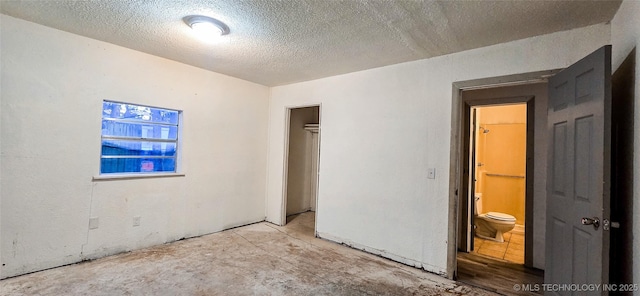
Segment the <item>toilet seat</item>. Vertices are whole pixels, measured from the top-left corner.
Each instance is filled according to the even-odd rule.
[[[516,220],[514,216],[503,213],[495,212],[488,212],[487,214],[486,212],[486,217],[492,219],[508,222],[515,222]]]

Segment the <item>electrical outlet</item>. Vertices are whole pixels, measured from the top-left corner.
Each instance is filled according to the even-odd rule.
[[[133,225],[134,227],[139,226],[140,226],[141,217],[140,216],[137,216],[133,217]]]
[[[428,179],[435,179],[435,172],[436,174],[435,168],[429,168],[428,171]]]
[[[97,217],[90,217],[89,222],[89,229],[97,229],[99,226],[99,218]]]

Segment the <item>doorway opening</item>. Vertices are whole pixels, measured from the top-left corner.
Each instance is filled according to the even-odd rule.
[[[468,226],[474,235],[469,249],[472,253],[519,264],[524,264],[526,200],[526,178],[527,106],[523,103],[504,105],[492,105],[472,107],[471,114],[471,133],[470,146],[471,156],[470,169],[473,180],[470,189],[472,200],[473,215]]]
[[[285,217],[284,222],[303,226],[311,235],[315,235],[315,214],[317,207],[318,179],[319,147],[320,139],[319,128],[320,106],[309,106],[307,107],[293,108],[289,109],[288,118],[288,130],[285,169],[284,208]],[[313,228],[307,227],[314,224]]]
[[[454,278],[463,282],[508,294],[513,292],[513,285],[517,283],[542,283],[545,257],[545,222],[546,138],[547,83],[542,79],[527,83],[468,89],[461,89],[459,98],[461,104],[457,121],[454,125],[459,129],[459,146],[456,172],[458,204],[456,210],[457,221]]]
[[[625,141],[627,129],[620,129],[620,140],[611,129],[617,123],[611,118],[612,111],[622,106],[614,106],[611,99],[611,45],[606,45],[559,72],[552,71],[528,73],[453,83],[451,175],[456,177],[450,181],[450,218],[449,239],[458,243],[448,245],[447,273],[454,278],[459,278],[463,263],[456,251],[468,249],[473,243],[469,235],[470,230],[465,228],[470,219],[468,198],[471,193],[469,189],[472,178],[469,167],[470,149],[466,143],[471,133],[468,123],[470,111],[469,102],[463,98],[466,90],[508,85],[527,84],[531,81],[546,82],[548,86],[542,109],[536,97],[535,104],[535,163],[527,150],[527,200],[525,250],[525,267],[530,266],[530,261],[542,263],[545,283],[569,282],[576,283],[600,282],[604,284],[620,280],[611,278],[610,265],[612,228],[621,225],[608,220],[619,218],[609,215],[612,204],[610,200],[612,168],[616,166],[612,161],[612,145],[616,140]],[[534,178],[534,220],[531,221],[529,202],[529,181]],[[507,294],[513,293],[514,276],[499,277],[500,282],[510,282],[503,291]],[[534,241],[530,239],[530,223],[534,221]],[[535,214],[538,208],[545,208],[542,216]],[[535,227],[539,221],[547,227]],[[534,166],[534,175],[528,172]],[[617,168],[622,174],[624,169]]]

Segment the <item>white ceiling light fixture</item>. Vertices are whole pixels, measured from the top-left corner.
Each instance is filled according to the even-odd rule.
[[[183,18],[183,20],[188,26],[192,28],[195,34],[201,39],[205,41],[213,41],[221,36],[229,34],[230,31],[228,26],[222,22],[216,19],[210,17],[198,15],[191,15]]]

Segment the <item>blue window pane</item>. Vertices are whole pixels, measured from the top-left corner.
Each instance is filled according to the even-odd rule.
[[[176,156],[176,142],[151,142],[139,141],[117,140],[106,140],[102,139],[102,156],[117,156],[121,155],[136,156]]]
[[[174,172],[176,171],[174,158],[101,158],[101,174],[114,173],[141,173],[164,172]]]
[[[176,172],[178,127],[180,111],[122,103],[103,101],[102,128],[101,173],[137,173]]]
[[[172,124],[177,125],[178,124],[179,112],[172,110],[149,107],[129,104],[104,101],[103,104],[103,112],[102,117],[104,118],[133,120],[151,122]]]
[[[132,123],[109,120],[102,120],[102,136],[129,137],[155,139],[177,140],[178,126],[145,124],[143,123]]]

